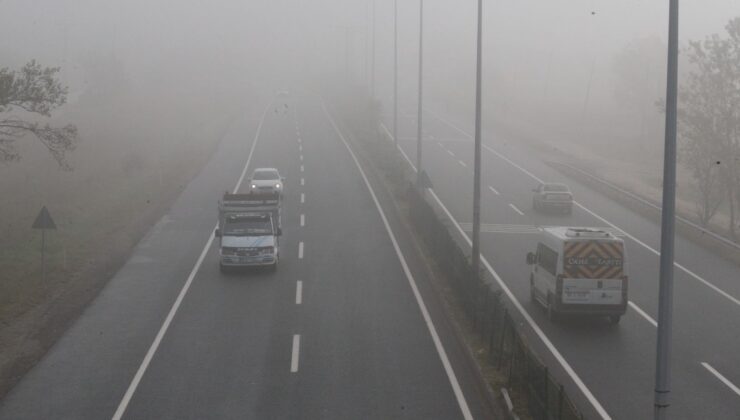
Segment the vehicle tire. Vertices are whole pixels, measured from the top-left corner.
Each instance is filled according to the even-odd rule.
[[[608,317],[608,321],[610,325],[616,325],[620,322],[621,318],[621,315],[612,315]]]
[[[553,298],[551,294],[548,294],[547,305],[547,309],[546,307],[548,320],[553,323],[558,322],[559,318],[559,314],[554,310],[553,303]]]

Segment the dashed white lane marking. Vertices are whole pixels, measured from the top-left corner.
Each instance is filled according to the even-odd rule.
[[[305,203],[305,194],[303,193],[301,193],[301,202],[302,204]]]
[[[447,149],[447,153],[451,155],[453,157],[455,157],[455,155],[451,150]]]
[[[511,208],[517,213],[522,216],[525,214],[520,210],[515,206],[516,205],[510,203],[509,206]]]
[[[302,138],[300,137],[297,138],[298,143],[301,143],[302,142]]]
[[[300,182],[302,186],[305,185],[305,178],[301,178],[301,182]]]
[[[458,162],[461,166],[466,167],[467,167],[467,165],[464,161],[460,160],[458,160]]]
[[[306,215],[302,214],[300,216],[300,226],[303,227],[305,226],[305,216]]]
[[[442,143],[438,141],[437,143],[439,147],[444,148],[443,144]]]
[[[426,306],[420,293],[417,285],[387,219],[385,214],[367,177],[358,160],[344,136],[327,110],[325,103],[322,102],[323,110],[338,136],[351,156],[373,200],[382,220],[413,293],[416,301],[449,381],[457,401],[459,407],[465,420],[472,420],[473,416],[467,403],[455,373]]]
[[[300,165],[300,171],[303,172],[304,172],[304,165]]]
[[[299,157],[300,161],[303,161],[303,156],[302,153]]]
[[[295,303],[299,306],[302,302],[302,294],[303,284],[301,280],[298,280],[296,284],[296,294]]]
[[[499,193],[494,187],[490,186],[489,185],[489,189],[496,195],[500,195]]]
[[[213,230],[194,266],[166,317],[127,389],[115,412],[112,417],[112,420],[120,420],[125,413],[126,409],[147,369],[182,302],[192,283],[215,238],[215,233],[216,225]],[[272,102],[264,110],[257,128],[253,142],[248,156],[241,174],[233,191],[233,194],[237,192],[245,176],[261,133],[262,126],[268,111],[272,107]]]
[[[301,240],[301,242],[299,242],[298,257],[299,259],[303,259],[304,251],[304,244]]]
[[[302,152],[303,148],[302,150],[302,145],[299,144],[299,151]]]
[[[292,374],[298,371],[299,363],[300,341],[300,335],[296,333],[293,337],[292,352],[291,362],[291,366],[290,370]]]
[[[706,362],[701,362],[701,365],[716,377],[722,382],[736,394],[740,397],[740,388],[739,388],[724,376],[721,374],[708,363]]]

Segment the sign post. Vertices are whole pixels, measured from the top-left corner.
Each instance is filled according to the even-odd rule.
[[[55,230],[56,226],[49,212],[45,206],[43,206],[33,224],[31,229],[40,229],[42,233],[41,254],[42,283],[45,282],[45,234],[46,230]]]

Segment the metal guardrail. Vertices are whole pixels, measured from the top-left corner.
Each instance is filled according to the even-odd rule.
[[[615,185],[599,177],[589,173],[581,169],[565,163],[559,162],[547,161],[551,165],[564,167],[576,172],[612,189],[659,212],[662,212],[662,208],[658,205],[644,198]],[[683,217],[677,215],[676,220],[707,235],[720,242],[735,249],[740,251],[740,243],[735,242],[730,239],[703,227]]]

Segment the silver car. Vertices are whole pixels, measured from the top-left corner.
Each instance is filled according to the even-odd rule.
[[[533,190],[534,194],[533,199],[533,209],[539,211],[550,209],[562,211],[568,214],[572,213],[573,200],[573,196],[567,185],[560,183],[543,183]]]
[[[284,179],[275,168],[258,168],[254,170],[250,179],[250,191],[256,193],[277,193],[282,196],[284,188]]]

